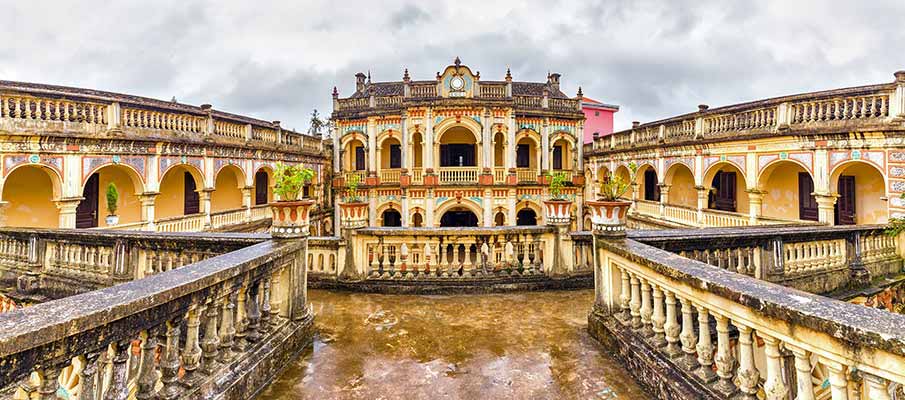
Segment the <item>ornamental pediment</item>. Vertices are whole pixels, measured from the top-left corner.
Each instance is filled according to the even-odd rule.
[[[441,85],[441,97],[452,98],[469,98],[474,97],[475,88],[475,84],[480,78],[480,74],[472,72],[470,68],[462,64],[458,57],[457,57],[452,65],[447,66],[442,73],[438,73],[437,78]]]

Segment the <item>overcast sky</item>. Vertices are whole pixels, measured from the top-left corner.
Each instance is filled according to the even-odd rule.
[[[282,122],[284,127],[305,130],[313,107],[328,115],[332,108],[330,92],[335,84],[343,97],[354,92],[354,73],[371,71],[373,81],[399,80],[406,66],[414,79],[430,79],[457,56],[488,80],[501,80],[508,64],[516,80],[545,81],[547,71],[563,73],[563,91],[573,97],[580,84],[586,96],[622,106],[616,117],[616,129],[629,127],[632,120],[648,121],[695,110],[700,103],[716,106],[784,94],[892,81],[894,71],[905,68],[905,1],[675,1],[586,1],[582,2],[524,1],[515,2],[473,1],[290,1],[269,3],[257,0],[196,2],[190,1],[0,1],[0,79],[48,83],[116,91],[194,104],[211,103],[218,109]]]

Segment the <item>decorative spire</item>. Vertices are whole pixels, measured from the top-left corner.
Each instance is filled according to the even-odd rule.
[[[579,86],[577,94],[577,97],[582,98],[583,96],[583,94],[581,86]]]
[[[409,72],[407,68],[406,69],[405,67],[404,72],[403,80],[406,81],[410,80]]]
[[[339,94],[336,86],[333,87],[332,96],[335,98],[337,98]]]
[[[507,66],[506,74],[505,78],[507,81],[511,81],[512,79],[510,68],[507,64]]]
[[[367,83],[370,84],[371,82],[371,75],[370,70],[368,70],[367,79]]]
[[[457,55],[454,61],[454,65],[457,67],[459,67],[461,64],[460,58]]]

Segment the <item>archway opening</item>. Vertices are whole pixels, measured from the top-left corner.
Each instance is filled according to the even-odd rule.
[[[494,225],[497,226],[504,226],[505,224],[505,214],[501,211],[497,212],[494,218]]]
[[[789,220],[818,220],[818,209],[814,194],[814,182],[809,172],[798,163],[790,161],[780,161],[772,164],[763,171],[759,179],[758,189],[763,193],[761,215],[765,217]]]
[[[217,175],[215,181],[215,189],[211,195],[211,212],[236,209],[243,207],[243,196],[240,188],[243,187],[244,179],[240,170],[234,166],[228,166],[221,169]]]
[[[380,169],[397,169],[402,168],[402,151],[400,141],[394,137],[391,137],[384,139],[380,147]]]
[[[528,136],[524,136],[519,138],[516,145],[516,158],[515,162],[516,168],[527,170],[537,171],[539,162],[538,157],[537,144],[535,140]]]
[[[9,204],[4,211],[7,226],[18,227],[58,228],[60,223],[59,218],[59,210],[54,202],[58,199],[60,184],[58,176],[45,167],[34,165],[25,165],[15,169],[7,176],[3,185],[2,199]]]
[[[639,170],[637,176],[640,191],[639,195],[641,199],[648,201],[654,201],[659,202],[661,193],[660,192],[659,183],[657,173],[650,165],[644,164]]]
[[[364,145],[360,140],[354,139],[346,144],[344,153],[343,167],[345,171],[359,171],[366,170],[366,153]]]
[[[422,134],[419,132],[414,132],[411,139],[412,155],[413,155],[412,164],[411,164],[413,168],[422,168],[423,164],[422,158],[423,156],[423,143]]]
[[[161,180],[159,187],[159,193],[155,200],[155,212],[156,218],[164,218],[185,215],[195,214],[200,212],[200,205],[198,189],[202,187],[200,173],[196,179],[196,172],[183,165],[179,165],[171,168],[167,171]]]
[[[697,208],[697,191],[693,174],[690,168],[684,164],[678,163],[670,167],[665,176],[665,182],[669,189],[668,193],[667,204],[692,208]]]
[[[402,227],[402,218],[401,214],[398,210],[390,208],[386,210],[382,213],[382,226],[387,227]]]
[[[471,131],[464,127],[457,126],[451,128],[443,133],[440,139],[439,150],[440,167],[454,167],[477,166],[477,161],[476,140],[474,135]]]
[[[478,217],[471,211],[463,207],[453,207],[442,215],[440,222],[440,227],[478,227]]]
[[[573,162],[572,157],[573,153],[570,142],[563,138],[555,140],[551,146],[551,167],[553,171],[562,170],[573,170]]]
[[[532,226],[537,225],[537,214],[533,209],[529,208],[523,208],[517,212],[516,219],[516,226]]]
[[[255,173],[254,180],[255,193],[254,204],[257,205],[263,205],[272,202],[273,198],[272,188],[270,185],[270,172],[262,168]]]
[[[82,228],[103,227],[108,226],[106,222],[106,216],[112,215],[107,206],[106,195],[108,188],[111,183],[116,187],[118,194],[117,208],[118,224],[124,224],[142,221],[141,212],[141,205],[137,193],[141,191],[142,184],[134,171],[122,165],[116,164],[102,167],[92,174],[85,183],[82,194],[83,198],[76,210],[76,228]]]
[[[709,179],[705,179],[705,184],[709,185],[710,189],[708,196],[708,208],[711,209],[730,212],[747,213],[749,208],[747,191],[744,175],[733,165],[724,163],[708,174]]]
[[[423,227],[423,217],[421,213],[417,212],[412,215],[412,226],[415,227]]]
[[[494,148],[493,152],[494,156],[494,166],[499,168],[504,167],[505,157],[505,140],[504,136],[502,132],[495,132],[493,139],[493,144]]]
[[[838,195],[835,207],[835,223],[841,225],[864,224],[884,224],[888,222],[888,207],[883,199],[886,195],[885,182],[883,177],[879,170],[867,163],[858,161],[850,163],[841,167],[834,172],[833,187]]]

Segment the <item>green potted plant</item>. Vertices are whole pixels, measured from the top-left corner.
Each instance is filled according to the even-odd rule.
[[[546,220],[549,225],[568,225],[571,221],[571,211],[572,201],[564,194],[562,190],[568,177],[563,173],[558,173],[553,175],[548,174],[546,179],[549,183],[549,190],[550,198],[544,201],[546,213]]]
[[[119,221],[119,216],[115,214],[118,209],[118,202],[119,196],[117,188],[115,184],[111,182],[108,185],[106,189],[106,202],[108,214],[106,217],[106,222],[107,226],[111,226],[118,225]]]
[[[274,192],[280,200],[270,204],[273,217],[271,232],[272,236],[286,238],[299,237],[308,235],[309,211],[315,201],[308,199],[298,199],[303,187],[314,179],[316,174],[314,170],[298,165],[285,165],[281,163],[276,166],[274,174]]]
[[[367,225],[369,218],[369,203],[359,195],[358,188],[360,179],[358,175],[353,174],[348,177],[346,181],[346,187],[340,205],[341,223],[343,227],[352,229],[362,227]]]
[[[629,163],[629,169],[631,173],[628,181],[617,175],[609,173],[604,177],[599,198],[595,201],[588,201],[587,204],[590,210],[593,229],[596,233],[613,236],[620,236],[624,235],[628,208],[629,209],[632,203],[621,198],[631,187],[632,178],[637,170],[637,166],[633,163]]]

